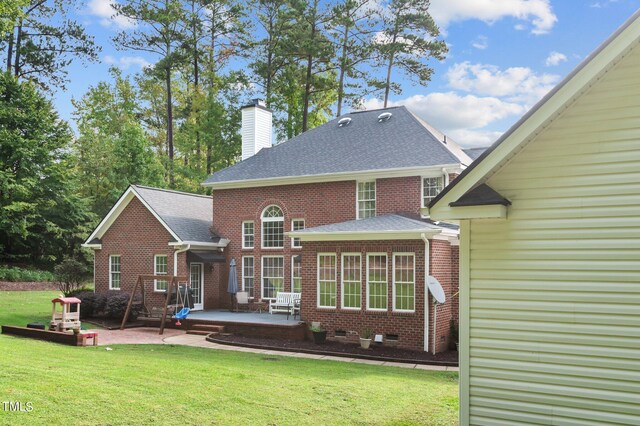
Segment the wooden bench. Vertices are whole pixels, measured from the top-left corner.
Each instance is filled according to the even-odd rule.
[[[269,313],[272,314],[275,312],[285,312],[289,314],[293,312],[294,300],[301,298],[301,293],[282,292],[278,292],[275,301],[271,301],[269,305]]]

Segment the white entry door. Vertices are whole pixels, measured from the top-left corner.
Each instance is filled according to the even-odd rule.
[[[204,272],[202,263],[190,263],[190,286],[193,290],[194,296],[194,310],[203,310],[203,292]]]

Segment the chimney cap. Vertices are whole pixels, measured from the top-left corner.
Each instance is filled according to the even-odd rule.
[[[248,103],[240,108],[241,110],[247,108],[253,108],[255,107],[272,113],[273,111],[270,109],[266,107],[265,103],[262,99],[257,98],[253,99]]]

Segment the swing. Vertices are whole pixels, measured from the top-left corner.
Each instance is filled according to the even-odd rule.
[[[190,312],[190,308],[189,308],[187,303],[185,303],[188,296],[188,287],[185,286],[185,291],[184,296],[181,292],[179,284],[176,290],[176,296],[175,315],[176,321],[175,325],[179,327],[182,319],[186,319]],[[180,304],[184,307],[179,311],[177,311],[177,308]],[[181,302],[179,303],[177,298],[181,298]]]

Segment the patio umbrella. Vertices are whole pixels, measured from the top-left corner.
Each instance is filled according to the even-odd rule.
[[[236,263],[234,258],[231,259],[230,266],[228,282],[228,287],[227,291],[231,297],[231,311],[233,311],[233,301],[235,296],[238,291],[238,285],[236,267]]]

